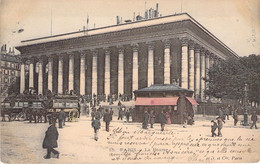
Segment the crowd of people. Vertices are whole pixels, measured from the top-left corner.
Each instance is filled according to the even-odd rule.
[[[218,113],[218,117],[216,118],[217,122],[214,121],[216,120],[211,120],[212,126],[211,124],[211,129],[212,137],[219,136],[221,137],[222,136],[222,132],[221,131],[223,127],[223,124],[225,124],[227,119],[228,121],[231,114],[234,121],[234,126],[237,126],[237,124],[239,120],[238,116],[238,112],[237,109],[232,108],[231,106],[227,106],[224,110],[224,107],[219,108]],[[256,110],[254,110],[251,116],[252,125],[251,123],[250,129],[251,129],[255,126],[256,130],[257,128],[256,124],[258,117],[257,119],[257,114]],[[218,134],[215,133],[216,129],[218,129]],[[244,120],[241,120],[241,122],[242,124]]]
[[[47,148],[47,154],[43,157],[47,159],[51,158],[51,153],[53,153],[55,158],[59,158],[59,152],[55,149],[58,145],[57,146],[58,134],[59,136],[56,126],[56,121],[58,121],[59,128],[63,128],[65,124],[65,118],[66,118],[64,110],[61,110],[54,119],[51,119],[50,127],[48,129],[45,134],[45,137],[43,143],[43,148]],[[110,129],[110,124],[113,119],[114,112],[112,108],[105,108],[100,105],[97,108],[93,106],[91,107],[91,111],[85,112],[88,117],[90,114],[91,121],[91,125],[94,130],[94,140],[98,141],[98,134],[101,127],[101,118],[105,123],[105,129],[108,133]],[[218,111],[216,120],[211,120],[212,126],[211,124],[211,129],[212,137],[218,136],[222,138],[222,131],[223,126],[230,117],[231,113],[234,120],[234,126],[236,126],[238,121],[238,114],[236,110],[231,111],[230,113],[230,109],[225,109],[221,107]],[[125,122],[130,122],[131,116],[134,123],[135,119],[135,112],[134,108],[126,108],[119,100],[118,105],[118,115],[117,120],[125,120]],[[148,125],[150,124],[150,128],[154,128],[154,126],[156,115],[155,111],[153,109],[148,111],[149,110],[145,109],[143,115],[142,129],[148,129]],[[169,111],[165,110],[161,110],[158,116],[158,119],[161,126],[160,130],[163,131],[166,129],[166,124],[172,124],[172,120],[171,120]],[[251,117],[252,123],[250,128],[254,127],[257,128],[256,124],[257,120],[257,115],[255,110]],[[184,120],[184,128],[187,123],[188,119]],[[217,134],[216,132],[217,129]]]

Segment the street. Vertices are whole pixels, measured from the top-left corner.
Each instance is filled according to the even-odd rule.
[[[160,124],[155,124],[153,129],[145,130],[141,129],[141,123],[126,123],[114,117],[110,125],[110,132],[105,132],[105,124],[102,120],[98,141],[94,141],[94,131],[91,125],[91,117],[82,116],[78,122],[66,122],[66,126],[62,129],[58,128],[59,136],[57,150],[61,153],[59,158],[44,159],[43,157],[46,153],[46,149],[42,149],[42,142],[46,131],[49,125],[46,123],[40,123],[36,124],[32,123],[15,121],[11,122],[1,122],[1,161],[4,163],[102,163],[123,162],[127,163],[158,162],[234,162],[254,162],[259,161],[260,129],[250,129],[241,125],[234,127],[232,118],[225,123],[222,131],[223,137],[211,137],[211,133],[210,122],[211,116],[207,116],[206,119],[201,116],[195,115],[195,125],[189,126],[189,125],[184,128],[180,125],[166,125],[166,131],[160,132]]]

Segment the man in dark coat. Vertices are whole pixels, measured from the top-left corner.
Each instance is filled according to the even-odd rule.
[[[63,123],[64,119],[65,121],[65,114],[64,109],[60,109],[62,110],[59,112],[58,118],[59,124],[59,128],[64,128],[62,127]]]
[[[211,129],[212,137],[215,137],[216,135],[215,130],[216,132],[217,127],[218,127],[216,122],[213,120],[211,120],[212,126],[211,124]]]
[[[118,115],[118,120],[121,119],[122,121],[123,117],[123,111],[121,107],[120,107]]]
[[[126,115],[126,121],[128,124],[130,116],[130,112],[127,108],[125,115]]]
[[[105,113],[103,119],[103,120],[106,124],[106,131],[109,132],[109,126],[111,119],[112,121],[111,117],[112,119],[111,114],[107,108],[105,111]]]
[[[234,125],[235,127],[238,121],[238,116],[236,108],[233,113]]]
[[[220,117],[224,123],[225,123],[224,119],[225,121],[225,116],[223,111],[223,107],[222,106],[219,110],[218,115],[218,117]]]
[[[161,131],[164,131],[164,128],[167,121],[167,119],[163,111],[163,109],[159,115],[159,121],[161,124]]]
[[[143,125],[142,123],[143,129],[147,129],[148,124],[149,120],[149,113],[147,111],[146,109],[143,115]]]
[[[57,144],[58,136],[59,135],[56,127],[56,122],[52,122],[51,126],[48,129],[45,133],[45,137],[43,142],[42,147],[47,149],[47,155],[43,157],[46,159],[50,159],[51,157],[51,152],[53,152],[56,157],[59,158],[59,152],[54,149],[55,148],[59,147],[58,146]]]
[[[96,118],[94,118],[96,119],[92,121],[92,124],[91,124],[94,129],[94,138],[97,142],[98,138],[98,130],[100,129],[101,123],[100,125],[100,120]]]
[[[222,118],[218,117],[217,119],[218,131],[218,136],[221,136],[222,138],[222,134],[221,131],[223,126],[223,122]]]
[[[114,113],[112,108],[110,108],[110,112],[111,120],[112,122],[113,116]]]
[[[228,121],[229,119],[230,110],[228,109],[230,108],[229,105],[226,109],[225,107],[224,114],[224,120],[226,117]]]
[[[155,117],[153,109],[150,113],[150,120],[151,128],[153,128],[153,124],[155,123]]]
[[[96,113],[96,109],[94,108],[92,108],[91,117],[93,118],[91,120],[93,121],[95,117]]]
[[[250,128],[251,130],[254,125],[256,130],[257,128],[256,124],[257,120],[257,115],[255,110],[254,109],[252,116],[251,117],[251,121],[253,121],[252,125],[251,126]]]

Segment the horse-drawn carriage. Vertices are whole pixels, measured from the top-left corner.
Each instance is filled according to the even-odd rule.
[[[52,113],[56,112],[57,113],[61,111],[63,109],[66,114],[67,121],[77,121],[80,115],[80,109],[78,96],[74,95],[55,95],[52,99],[49,106],[48,111],[49,114]]]
[[[19,94],[21,95],[14,96],[10,96],[6,98],[5,99],[2,103],[1,105],[2,109],[1,108],[2,121],[5,121],[7,116],[9,121],[20,120],[28,120],[31,122],[33,119],[36,123],[42,121],[42,117],[45,116],[45,122],[47,121],[46,118],[46,112],[44,103],[44,99],[37,95],[31,95]]]

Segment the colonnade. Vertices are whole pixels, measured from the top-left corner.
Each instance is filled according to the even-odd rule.
[[[204,79],[207,78],[207,74],[209,67],[213,65],[215,61],[218,57],[201,46],[186,38],[181,38],[181,47],[171,47],[171,43],[170,39],[166,39],[161,42],[164,44],[163,56],[164,60],[163,67],[163,80],[164,84],[171,84],[171,67],[172,63],[171,58],[173,54],[170,50],[181,48],[180,61],[181,73],[179,81],[179,85],[183,88],[193,90],[196,99],[205,100],[204,90],[206,89],[207,85]],[[138,86],[139,80],[139,64],[143,64],[139,60],[139,43],[131,44],[132,50],[132,78],[131,87],[133,91],[141,88]],[[118,94],[124,94],[125,79],[125,70],[124,66],[125,54],[124,45],[116,46],[118,53],[118,61],[117,65],[118,69],[117,76],[118,74]],[[109,47],[104,48],[105,53],[104,58],[104,79],[104,94],[106,95],[111,94],[111,51]],[[150,42],[147,42],[147,86],[154,84],[155,79],[154,75],[155,69],[154,65],[155,61],[154,52],[154,41]],[[86,53],[80,51],[79,75],[80,87],[79,91],[80,95],[86,95],[86,79],[87,81],[86,72]],[[91,88],[92,94],[98,94],[98,51],[96,49],[90,50],[92,57],[92,84]],[[58,71],[57,80],[58,84],[57,91],[58,94],[64,94],[63,90],[64,80],[64,69],[63,67],[64,57],[61,53],[58,57],[57,67]],[[68,69],[68,90],[75,90],[74,80],[75,76],[74,74],[75,58],[74,54],[70,52],[68,59],[69,66]],[[47,56],[48,69],[47,88],[48,90],[53,91],[54,62],[52,56]],[[43,83],[43,65],[44,63],[40,56],[38,59],[38,94],[44,94],[43,91],[44,86]],[[34,87],[34,71],[35,63],[30,60],[29,67],[29,87]],[[21,68],[20,91],[22,93],[25,89],[25,63],[21,63]]]

